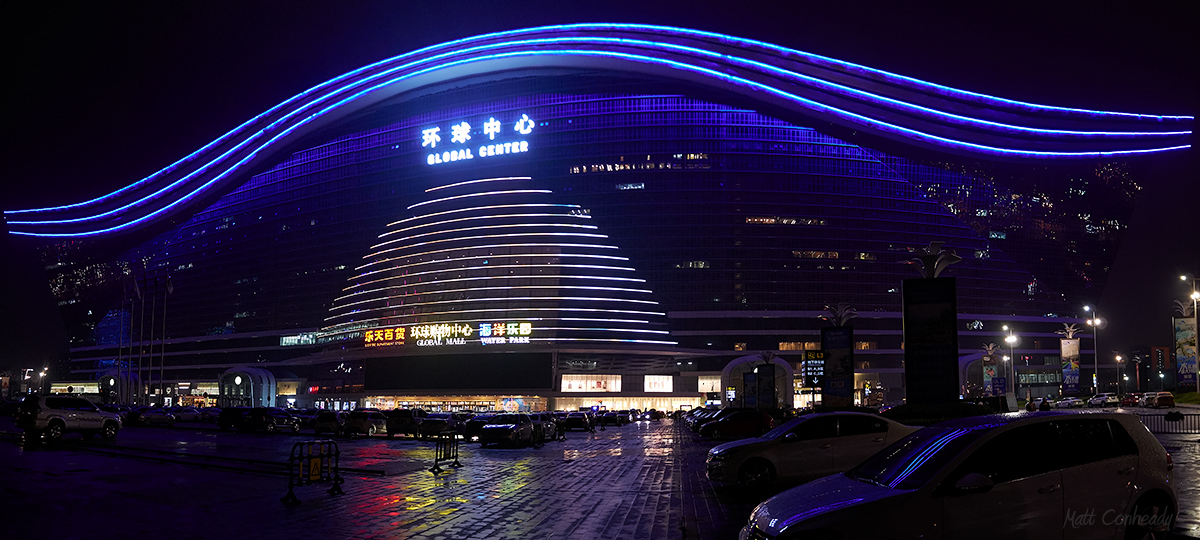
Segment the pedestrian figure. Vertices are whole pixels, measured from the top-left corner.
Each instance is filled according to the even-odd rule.
[[[1044,398],[1038,408],[1039,411],[1049,411],[1050,409],[1049,400],[1045,398]]]

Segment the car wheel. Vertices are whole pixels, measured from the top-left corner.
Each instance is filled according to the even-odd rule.
[[[57,440],[62,438],[66,427],[59,421],[52,421],[45,430],[45,437],[49,440]]]
[[[366,431],[365,436],[369,437],[373,436],[376,432],[376,430],[375,426],[369,426]]]
[[[772,465],[767,461],[763,459],[753,459],[744,464],[739,471],[738,478],[739,482],[748,487],[756,489],[768,487],[774,483],[775,479],[775,471]]]
[[[171,418],[173,419],[169,419],[168,423],[168,427],[173,427],[175,424],[175,419]]]
[[[276,426],[274,422],[268,422],[265,426],[265,430],[267,433],[271,433],[275,432]]]
[[[294,423],[292,426],[292,432],[295,433],[299,433],[300,429],[300,425],[298,423]]]
[[[119,428],[115,423],[109,422],[104,424],[101,431],[101,435],[102,439],[107,440],[111,440],[115,438],[119,430]]]
[[[722,439],[724,438],[724,434],[723,430],[719,429],[714,429],[712,433],[712,438],[717,439]]]
[[[1125,540],[1139,540],[1164,537],[1166,533],[1172,529],[1175,519],[1174,509],[1166,495],[1152,494],[1139,499],[1131,515],[1125,521],[1128,525],[1125,532]],[[1161,535],[1155,533],[1164,533]]]

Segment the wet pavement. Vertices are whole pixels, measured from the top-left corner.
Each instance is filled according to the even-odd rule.
[[[264,434],[221,432],[207,425],[166,428],[127,427],[113,442],[75,440],[65,446],[25,445],[0,439],[0,496],[5,509],[0,537],[28,539],[168,537],[173,539],[259,537],[296,539],[385,538],[477,539],[494,538],[643,538],[702,539],[735,538],[754,505],[776,492],[755,492],[713,485],[704,476],[704,457],[715,442],[703,440],[670,420],[570,433],[567,440],[532,448],[481,448],[473,444],[460,445],[461,467],[436,476],[430,473],[435,444],[405,438],[339,439],[342,467],[360,470],[346,476],[345,495],[328,495],[322,485],[295,488],[302,504],[289,508],[278,500],[288,491],[285,478],[266,475],[278,469],[267,464],[284,462],[294,442],[313,440],[312,434]],[[1159,438],[1174,458],[1181,505],[1180,526],[1184,534],[1200,536],[1200,435],[1164,435]],[[0,419],[0,432],[12,429],[11,419]],[[208,460],[200,456],[224,456],[232,460]]]

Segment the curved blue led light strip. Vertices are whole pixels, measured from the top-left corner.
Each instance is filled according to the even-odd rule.
[[[696,30],[647,25],[609,24],[576,24],[533,28],[482,35],[431,46],[360,68],[316,86],[268,110],[179,161],[149,177],[107,195],[81,203],[49,208],[9,211],[5,214],[71,212],[89,206],[100,206],[167,175],[222,143],[238,143],[164,188],[115,208],[80,217],[8,222],[14,234],[59,237],[91,236],[128,230],[180,207],[242,168],[265,149],[318,118],[371,93],[401,81],[443,69],[477,62],[518,57],[597,57],[667,67],[782,98],[804,110],[828,115],[845,122],[893,136],[960,152],[1020,158],[1106,158],[1177,150],[1191,147],[1186,144],[1145,148],[1069,151],[1005,148],[922,131],[823,103],[762,82],[667,58],[604,50],[552,48],[562,43],[644,49],[741,68],[788,81],[792,84],[951,124],[986,130],[992,135],[1011,133],[1051,137],[1058,144],[1065,138],[1139,140],[1190,135],[1191,131],[1135,131],[1047,129],[969,117],[905,101],[754,60],[663,39],[701,40],[705,46],[782,57],[783,62],[806,62],[820,69],[838,68],[846,76],[933,94],[924,98],[951,99],[1022,114],[1055,113],[1054,118],[1036,118],[1040,121],[1078,120],[1139,122],[1159,128],[1168,123],[1191,125],[1192,116],[1159,116],[1037,105],[955,89],[767,43]],[[209,171],[215,176],[184,194],[167,195]],[[468,47],[461,46],[531,34],[546,34],[550,37],[504,41]],[[461,59],[469,54],[535,45],[540,50],[500,52]],[[214,168],[233,153],[249,151],[245,157],[219,171]],[[294,119],[299,120],[250,150],[258,138]],[[161,199],[165,204],[142,215],[123,216]],[[250,135],[238,135],[290,108],[288,112]],[[654,40],[615,36],[611,33],[650,33]],[[119,221],[114,225],[86,225],[109,217]],[[314,112],[315,107],[349,92],[355,92]],[[369,86],[363,86],[409,69],[417,69]],[[357,81],[358,76],[392,65]],[[421,57],[433,51],[447,51],[431,56]]]

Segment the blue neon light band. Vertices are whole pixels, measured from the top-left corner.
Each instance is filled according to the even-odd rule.
[[[648,25],[596,25],[582,24],[544,27],[477,36],[430,47],[378,62],[343,75],[301,93],[247,122],[159,173],[105,196],[82,203],[57,207],[5,212],[15,214],[75,208],[107,200],[150,180],[201,153],[267,115],[277,111],[303,97],[384,64],[439,48],[496,37],[554,30],[586,28],[647,29],[659,32],[710,37],[742,45],[749,44],[780,52],[799,55],[900,80],[910,85],[924,86],[978,101],[990,101],[1006,106],[1079,113],[1095,116],[1117,116],[1149,119],[1192,120],[1192,116],[1155,116],[1036,105],[958,90],[761,42],[706,32]],[[1101,157],[1168,151],[1187,148],[1191,145],[1136,150],[1097,152],[1047,152],[1012,150],[965,142],[923,133],[820,104],[759,83],[678,62],[629,54],[600,51],[526,51],[487,56],[442,64],[391,80],[387,84],[434,70],[460,64],[502,57],[541,54],[609,56],[648,63],[660,63],[676,68],[705,74],[737,84],[763,89],[791,100],[822,108],[828,113],[879,127],[882,131],[916,136],[931,144],[968,148],[986,153],[1040,157],[1062,156]],[[967,118],[894,100],[756,62],[689,47],[630,39],[597,37],[593,38],[551,38],[527,41],[551,42],[568,40],[622,42],[677,49],[755,66],[791,77],[799,77],[833,88],[936,114],[994,126],[1048,133],[1104,134],[1138,136],[1139,132],[1070,132],[1063,130],[1039,130]],[[340,101],[312,115],[269,140],[216,178],[161,209],[128,223],[95,231],[76,233],[30,233],[13,231],[14,234],[55,237],[96,235],[132,227],[188,200],[238,168],[260,151],[284,135],[350,100],[382,87],[377,85]],[[346,89],[343,87],[286,115],[190,174],[147,197],[103,214],[70,220],[27,222],[9,222],[15,225],[42,225],[98,220],[159,196],[212,166],[233,152],[241,150],[252,139],[290,118]],[[431,60],[427,58],[388,70],[352,84],[358,85],[403,68]],[[1190,132],[1153,132],[1144,134],[1156,136]],[[453,51],[432,58],[461,54],[467,51]],[[510,42],[487,47],[512,46]]]

